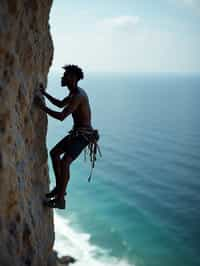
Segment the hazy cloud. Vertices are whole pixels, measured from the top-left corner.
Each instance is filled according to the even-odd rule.
[[[123,15],[125,16],[120,16],[108,18],[106,18],[100,21],[98,21],[97,25],[100,29],[101,28],[109,30],[129,30],[133,29],[141,22],[141,18],[138,16],[129,16]]]
[[[60,66],[69,63],[76,63],[81,65],[86,71],[114,71],[127,72],[146,71],[155,72],[159,71],[188,72],[200,71],[200,56],[199,52],[200,40],[200,36],[197,32],[198,24],[189,25],[188,20],[184,21],[183,11],[190,12],[200,5],[200,1],[184,0],[166,0],[171,2],[170,8],[176,6],[176,12],[180,8],[181,17],[184,27],[180,30],[179,20],[173,19],[168,21],[174,27],[169,27],[163,24],[163,17],[157,18],[157,22],[151,21],[149,17],[144,14],[141,17],[136,15],[137,9],[133,15],[129,13],[123,13],[118,16],[112,14],[115,10],[105,17],[96,16],[94,12],[88,11],[84,11],[82,16],[74,14],[75,17],[70,17],[66,26],[63,15],[63,20],[58,22],[58,18],[59,10],[55,13],[52,21],[52,25],[57,25],[53,31],[54,51],[54,55],[53,68],[61,70]]]

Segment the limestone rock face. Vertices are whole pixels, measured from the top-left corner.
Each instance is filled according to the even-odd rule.
[[[39,82],[43,82],[46,87],[47,80],[47,76],[53,57],[53,46],[48,23],[52,0],[1,0],[0,3],[0,266],[47,266],[47,262],[52,250],[54,239],[53,214],[52,209],[43,206],[42,202],[44,195],[48,190],[49,183],[46,142],[47,126],[47,115],[33,103],[34,96],[39,87]]]

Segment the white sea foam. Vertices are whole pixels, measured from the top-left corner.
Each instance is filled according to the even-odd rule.
[[[69,255],[78,260],[74,265],[79,266],[110,266],[134,266],[133,264],[131,265],[125,258],[119,259],[109,255],[109,251],[101,248],[90,243],[90,234],[79,232],[73,228],[74,227],[70,224],[70,220],[62,217],[54,211],[55,233],[55,242],[54,249],[57,250],[59,256]]]

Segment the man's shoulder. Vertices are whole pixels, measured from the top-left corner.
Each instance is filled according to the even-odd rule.
[[[84,97],[88,97],[87,93],[86,92],[83,88],[78,87],[79,89],[79,94]]]
[[[69,102],[69,104],[76,104],[80,103],[79,104],[83,102],[85,97],[84,93],[83,92],[79,90],[79,91],[74,94],[70,95]]]
[[[86,94],[86,92],[83,88],[79,87],[78,86],[79,93],[82,95]]]

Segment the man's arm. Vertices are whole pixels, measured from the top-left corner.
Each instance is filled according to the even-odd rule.
[[[82,98],[81,97],[80,95],[73,95],[75,96],[71,96],[68,102],[68,104],[63,110],[61,113],[61,119],[59,120],[63,121],[68,115],[72,113],[76,110],[80,103]]]
[[[49,101],[58,107],[62,108],[63,107],[68,103],[71,97],[71,93],[66,97],[62,100],[57,99],[46,92],[44,87],[42,83],[40,83],[40,93],[41,91],[42,95],[45,95]]]
[[[57,119],[61,121],[61,116],[62,118],[61,113],[61,112],[54,111],[47,107],[48,106],[43,105],[43,107],[41,109],[54,118]]]
[[[58,107],[63,107],[63,101],[55,98],[46,92],[44,90],[43,93],[42,91],[43,95],[45,95],[49,101]]]
[[[36,96],[34,100],[35,102],[40,108],[41,109],[54,118],[59,120],[62,121],[70,114],[74,111],[75,111],[78,106],[79,105],[81,100],[81,96],[79,95],[74,95],[76,96],[72,96],[70,99],[68,106],[64,108],[65,109],[61,112],[54,111],[49,108],[46,106],[44,104],[41,99],[37,96]]]
[[[62,108],[63,107],[67,104],[68,104],[71,98],[70,96],[65,97],[63,100],[59,100],[55,98],[46,92],[44,90],[43,95],[45,95],[51,102],[52,103],[58,107]]]
[[[61,112],[54,111],[47,107],[43,102],[39,96],[35,96],[34,101],[35,104],[42,110],[47,113],[51,116],[56,119],[61,120]]]
[[[61,107],[63,107],[68,104],[69,104],[70,100],[71,102],[71,97],[73,97],[69,95],[62,100],[61,101]]]

